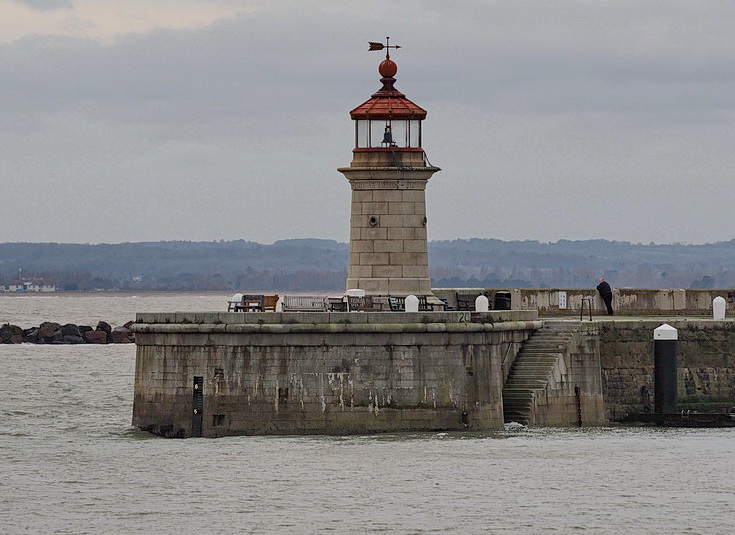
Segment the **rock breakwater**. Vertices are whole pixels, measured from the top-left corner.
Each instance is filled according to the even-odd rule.
[[[0,327],[0,343],[7,344],[32,343],[37,344],[103,344],[134,343],[134,334],[130,328],[134,321],[127,322],[123,326],[113,327],[108,322],[100,321],[95,328],[85,325],[67,324],[63,325],[55,322],[43,322],[39,326],[26,329],[7,323]]]

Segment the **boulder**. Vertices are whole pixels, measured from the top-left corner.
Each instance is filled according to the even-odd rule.
[[[76,344],[80,344],[85,343],[85,340],[83,339],[81,335],[69,334],[65,334],[67,335],[61,335],[63,336],[62,341],[65,343]]]
[[[38,335],[38,328],[28,329],[24,330],[23,342],[28,343],[38,343],[39,338]]]
[[[10,340],[14,333],[10,325],[6,324],[0,327],[0,343],[10,343]]]
[[[62,336],[62,341],[65,343],[76,344],[80,344],[85,342],[78,327],[76,324],[67,324],[60,327],[59,331],[61,332]]]
[[[67,336],[71,335],[76,336],[81,336],[79,328],[76,324],[66,324],[62,326],[61,325],[60,330],[63,336]]]
[[[93,330],[94,329],[90,326],[84,325],[79,325],[79,330],[81,335],[84,336],[85,333]]]
[[[19,327],[14,325],[6,324],[0,327],[0,343],[13,344],[17,344],[22,343],[23,339],[23,330]]]
[[[107,332],[100,330],[91,330],[86,332],[85,332],[83,336],[85,340],[89,343],[98,344],[105,344],[108,342],[107,337]]]
[[[111,334],[111,339],[112,343],[130,343],[133,341],[132,336],[132,332],[128,329],[124,327],[115,327]]]
[[[61,328],[60,324],[53,322],[44,322],[39,326],[38,333],[38,338],[49,342],[53,341],[55,335],[57,331]]]
[[[97,325],[96,330],[101,331],[103,331],[107,333],[111,333],[112,329],[112,328],[109,323],[103,321],[99,321]]]
[[[47,343],[54,344],[64,344],[63,336],[60,330],[57,330],[52,337],[45,337],[44,339]]]

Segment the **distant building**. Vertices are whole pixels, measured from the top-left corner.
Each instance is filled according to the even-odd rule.
[[[0,287],[3,291],[18,292],[26,292],[47,293],[57,291],[56,286],[42,279],[34,279],[23,279],[12,281],[8,286],[6,290],[4,286]]]

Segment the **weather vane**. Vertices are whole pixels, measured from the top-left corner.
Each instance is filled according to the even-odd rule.
[[[369,42],[369,51],[377,51],[381,50],[386,49],[386,58],[390,58],[389,51],[390,47],[391,48],[397,49],[402,47],[399,45],[389,45],[389,37],[386,37],[386,44],[378,42]]]

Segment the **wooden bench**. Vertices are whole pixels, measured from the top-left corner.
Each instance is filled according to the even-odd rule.
[[[405,311],[405,297],[388,297],[389,305],[391,311],[397,311],[401,312]],[[427,302],[427,296],[417,296],[419,302],[418,305],[418,311],[429,311],[434,310],[433,303],[431,304]]]
[[[405,311],[405,297],[396,297],[390,296],[388,299],[390,311],[395,312],[400,312]]]
[[[348,295],[347,298],[348,308],[347,306],[348,311],[363,311],[365,306],[365,300],[368,299],[364,296],[358,296]]]
[[[474,294],[456,293],[457,307],[456,309],[459,311],[475,311],[475,299],[481,294]]]
[[[243,295],[241,304],[235,307],[235,311],[254,312],[262,312],[264,303],[264,295]]]
[[[335,297],[328,297],[327,302],[328,310],[331,312],[347,312],[347,303],[345,299],[341,296],[337,296]]]
[[[283,299],[283,312],[323,312],[327,311],[327,298],[320,296],[290,296],[286,295]]]
[[[278,294],[272,295],[256,295],[252,294],[248,295],[236,294],[232,297],[239,297],[237,300],[228,300],[228,312],[250,312],[275,311],[279,296]]]
[[[263,303],[263,311],[269,312],[275,312],[279,297],[278,293],[273,295],[265,295]]]

